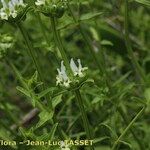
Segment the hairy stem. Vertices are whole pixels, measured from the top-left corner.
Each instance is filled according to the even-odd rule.
[[[92,139],[92,136],[90,128],[90,124],[88,120],[84,106],[84,104],[80,93],[79,89],[76,89],[75,92],[76,97],[80,110],[83,122],[86,134],[88,139]],[[94,148],[91,144],[90,150],[94,150]]]
[[[41,17],[39,13],[36,13],[36,14],[39,24],[40,25],[43,36],[44,37],[46,42],[48,46],[51,46],[51,42],[49,37],[48,39],[48,36],[47,36],[45,28],[42,22],[42,21]],[[58,63],[58,59],[56,53],[53,53],[54,58],[55,58],[57,63]]]
[[[59,34],[56,28],[56,18],[55,17],[51,17],[51,25],[54,38],[55,42],[58,47],[60,53],[62,57],[62,59],[63,59],[67,69],[69,71],[70,75],[72,71],[71,71],[69,62],[67,58],[67,56],[65,50],[65,49],[62,42]]]
[[[26,44],[28,48],[28,53],[32,59],[33,62],[35,66],[37,71],[38,71],[38,73],[40,80],[44,83],[44,79],[42,75],[42,73],[39,62],[38,61],[35,54],[35,51],[31,42],[29,38],[29,36],[27,32],[24,27],[23,27],[21,23],[18,23],[17,25],[21,32]],[[45,83],[44,85],[43,83],[42,89],[45,89]],[[51,109],[53,109],[52,105],[52,101],[50,104]],[[48,99],[50,98],[46,96],[47,101]]]
[[[28,53],[32,59],[33,62],[36,68],[36,69],[38,72],[40,80],[43,81],[43,79],[40,67],[38,66],[40,66],[37,60],[33,46],[29,38],[29,36],[27,32],[24,27],[23,27],[21,23],[17,23],[18,28],[19,28],[24,39],[27,47],[28,47]]]

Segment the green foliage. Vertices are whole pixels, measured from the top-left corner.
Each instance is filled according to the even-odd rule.
[[[77,150],[81,149],[88,150],[150,150],[150,128],[149,124],[150,104],[150,45],[149,41],[150,37],[149,27],[150,23],[149,10],[150,4],[149,0],[127,0],[123,1],[107,0],[72,0],[54,1],[46,0],[46,4],[36,5],[35,1],[25,0],[26,7],[18,11],[17,18],[9,17],[8,20],[0,20],[0,150],[52,150]],[[93,146],[82,146],[70,145],[64,148],[59,145],[54,146],[48,145],[34,145],[26,146],[27,140],[34,141],[42,141],[46,142],[50,141],[77,140],[93,140]],[[68,87],[62,86],[57,86],[56,82],[58,75],[62,84],[71,80]],[[17,141],[16,145],[1,145],[2,141]],[[71,58],[75,59],[75,64],[70,65]],[[65,67],[60,66],[62,60]],[[0,10],[3,6],[0,1]],[[82,59],[80,64],[78,59]],[[19,142],[23,142],[23,144],[18,144]]]
[[[137,2],[145,5],[150,7],[150,2],[147,0],[134,0]]]

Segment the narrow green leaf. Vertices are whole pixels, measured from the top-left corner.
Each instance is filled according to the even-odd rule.
[[[150,104],[150,88],[146,88],[148,89],[145,89],[144,94],[145,97],[148,105]]]
[[[110,41],[106,40],[102,40],[101,43],[101,45],[108,46],[113,46],[113,43]]]
[[[55,123],[52,128],[48,138],[49,140],[53,140],[54,136],[55,133],[58,125],[58,123]]]
[[[58,123],[55,123],[52,128],[50,132],[51,133],[46,133],[42,135],[37,137],[38,141],[44,141],[49,140],[53,140],[54,136],[55,133],[58,125]]]
[[[132,71],[128,72],[124,75],[119,78],[113,85],[114,86],[115,86],[124,81],[131,73],[131,72]]]
[[[28,97],[30,97],[30,93],[24,88],[19,86],[17,86],[16,89]]]
[[[52,101],[53,108],[55,108],[62,100],[62,95],[63,94],[59,95],[53,98]]]
[[[93,101],[92,100],[92,104],[95,104],[102,100],[100,97],[95,97]]]
[[[118,142],[120,143],[131,149],[132,149],[132,145],[131,144],[121,140]]]
[[[39,121],[37,125],[36,124],[36,129],[40,127],[46,123],[47,121],[51,120],[53,116],[53,112],[51,111],[52,112],[42,111],[39,115],[40,120]]]
[[[101,15],[102,14],[104,14],[102,12],[98,12],[96,13],[89,13],[81,15],[80,19],[79,20],[79,21],[83,21],[87,20],[92,19]]]
[[[53,87],[49,88],[45,90],[38,94],[38,99],[40,99],[49,93],[52,93],[56,88],[57,87]]]
[[[103,137],[102,137],[94,139],[93,143],[96,144],[94,143],[99,143],[107,139],[111,139],[109,138],[111,137],[105,136]]]
[[[150,7],[150,1],[148,0],[134,0],[139,3]]]
[[[13,69],[13,70],[15,73],[18,79],[24,87],[27,87],[26,83],[23,78],[21,74],[16,67],[12,64],[10,64]]]

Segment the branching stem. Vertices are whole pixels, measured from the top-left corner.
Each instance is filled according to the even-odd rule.
[[[92,136],[90,128],[90,124],[88,120],[84,106],[84,103],[82,99],[81,94],[78,88],[77,90],[76,88],[75,93],[76,97],[79,107],[81,114],[81,115],[83,122],[86,133],[88,139],[92,139]],[[90,150],[94,150],[94,148],[91,144]]]

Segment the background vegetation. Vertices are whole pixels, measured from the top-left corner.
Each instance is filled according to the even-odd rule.
[[[27,8],[24,12],[24,17],[20,20],[15,20],[8,21],[0,20],[0,139],[15,141],[22,141],[26,139],[36,140],[73,139],[86,139],[90,138],[94,140],[94,146],[89,148],[97,150],[107,150],[111,149],[126,150],[150,150],[150,109],[149,105],[150,99],[150,41],[150,16],[150,2],[146,0],[74,0],[65,2],[62,9],[61,3],[55,2],[58,9],[55,18],[53,16],[46,16],[40,12],[34,4],[34,1],[26,1]],[[68,61],[73,57],[75,61],[80,57],[82,65],[89,68],[84,79],[72,87],[68,88],[56,86],[56,82],[57,68],[60,68],[60,63],[63,58],[60,49],[65,49],[66,54]],[[18,146],[0,146],[0,150],[11,150],[16,149],[21,150],[34,149],[60,149],[59,147],[35,146],[16,145]],[[85,111],[89,122],[90,134],[85,127],[86,120],[83,116]],[[70,149],[74,150],[81,149],[89,149],[87,147],[71,146]],[[80,111],[82,105],[78,99],[81,96],[84,107],[84,112]],[[56,37],[57,32],[61,42]]]

